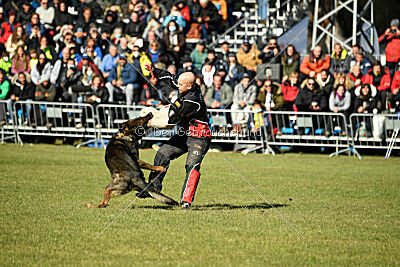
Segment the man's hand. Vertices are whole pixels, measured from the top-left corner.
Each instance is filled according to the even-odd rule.
[[[339,111],[338,107],[335,107],[334,109],[334,113],[338,113]]]
[[[123,81],[120,81],[120,80],[116,82],[116,85],[119,87],[123,86]]]
[[[116,80],[112,80],[112,85],[116,86],[117,85],[117,81]]]
[[[400,88],[394,88],[392,92],[394,94],[392,95],[397,95],[398,91],[399,93]]]
[[[363,106],[359,106],[361,107],[358,107],[357,111],[359,112],[357,113],[362,113],[364,111],[364,107]]]
[[[240,106],[244,108],[246,106],[246,102],[244,101],[240,101]]]
[[[196,20],[200,23],[202,23],[203,19],[202,21],[202,17],[201,19],[200,17]]]
[[[13,93],[10,97],[11,100],[14,101],[16,100],[16,97]]]
[[[35,96],[42,96],[42,92],[38,91],[36,91],[35,94]]]
[[[310,77],[314,77],[316,73],[313,71],[311,71],[309,75]]]
[[[385,35],[389,35],[389,34],[391,30],[391,28],[387,28],[385,32]]]

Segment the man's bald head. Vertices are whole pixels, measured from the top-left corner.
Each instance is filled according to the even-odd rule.
[[[191,72],[185,72],[181,74],[178,79],[178,88],[180,93],[183,94],[187,93],[189,91],[194,87],[195,79],[195,75]]]

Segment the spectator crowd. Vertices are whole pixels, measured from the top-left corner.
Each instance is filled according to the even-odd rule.
[[[146,65],[165,69],[176,75],[188,71],[194,72],[208,107],[212,109],[306,111],[328,111],[343,114],[347,117],[352,113],[400,112],[400,32],[398,19],[393,19],[390,26],[379,38],[379,43],[385,47],[386,61],[385,65],[357,45],[353,45],[349,52],[338,42],[329,54],[317,45],[303,60],[292,44],[282,50],[277,38],[271,37],[266,44],[257,44],[245,39],[237,52],[233,52],[229,42],[224,41],[214,50],[210,45],[212,38],[234,23],[232,13],[234,1],[226,0],[179,0],[175,1],[139,0],[96,1],[86,0],[63,0],[19,1],[13,0],[0,7],[0,99],[11,103],[18,100],[84,103],[95,105],[109,103],[138,104],[156,106],[166,104],[177,92],[151,75]],[[258,78],[257,71],[263,63],[278,64],[281,70],[279,79]],[[0,121],[3,126],[9,119],[3,110],[0,114]],[[232,113],[233,123],[240,121],[239,115]],[[26,113],[32,112],[28,105]],[[199,39],[195,44],[189,41]]]

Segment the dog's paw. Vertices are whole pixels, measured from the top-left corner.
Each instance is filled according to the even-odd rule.
[[[166,168],[162,166],[153,166],[155,167],[155,171],[160,172],[165,172],[166,170]]]

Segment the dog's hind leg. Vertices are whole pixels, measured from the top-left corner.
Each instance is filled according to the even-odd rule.
[[[93,207],[102,208],[107,206],[110,198],[111,198],[112,194],[112,190],[108,188],[106,188],[104,192],[104,195],[102,200],[99,204],[95,205],[91,204],[86,204],[88,208],[89,207]]]
[[[166,170],[166,168],[162,166],[154,166],[139,159],[137,161],[140,167],[140,168],[158,172],[165,172]]]

